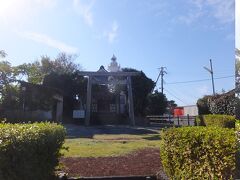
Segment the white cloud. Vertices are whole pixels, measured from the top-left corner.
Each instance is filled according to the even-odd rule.
[[[182,15],[178,17],[178,19],[179,21],[184,23],[188,25],[192,24],[194,22],[204,14],[200,11],[194,12],[192,11],[190,12],[186,15]]]
[[[189,0],[189,5],[192,5],[192,7],[189,7],[189,11],[187,11],[187,14],[180,15],[177,19],[180,21],[189,25],[190,24],[197,21],[198,19],[203,17],[205,18],[214,17],[219,23],[224,24],[234,22],[234,0]]]
[[[94,25],[93,24],[93,17],[92,8],[94,4],[94,1],[93,0],[89,2],[91,3],[87,4],[83,4],[81,0],[73,0],[73,5],[75,12],[82,16],[85,22],[86,23],[90,26]]]
[[[220,23],[224,23],[233,22],[234,20],[234,0],[207,0],[206,3],[206,5],[211,6],[213,10],[213,15]]]
[[[119,26],[117,22],[118,21],[114,21],[112,24],[111,29],[109,32],[105,33],[107,35],[105,35],[107,38],[109,43],[113,43],[116,39],[118,35],[118,32]]]
[[[195,5],[198,9],[202,9],[203,5],[205,0],[190,0],[191,3]]]
[[[169,4],[167,1],[163,0],[148,0],[146,1],[138,1],[139,11],[142,11],[144,8],[144,11],[146,11],[152,12],[156,15],[154,16],[159,16],[166,15],[167,13],[167,11]]]
[[[78,49],[77,48],[66,44],[58,40],[54,39],[53,38],[48,36],[44,34],[33,32],[23,32],[25,33],[20,33],[22,36],[26,38],[34,41],[40,43],[47,45],[47,46],[55,48],[63,52],[70,53],[77,53]]]

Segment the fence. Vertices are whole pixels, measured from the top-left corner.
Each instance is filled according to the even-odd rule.
[[[151,116],[147,116],[147,118],[149,121],[150,125],[168,125],[185,126],[194,126],[195,124],[195,120],[196,116],[188,116],[190,115],[184,116],[179,116],[175,117],[170,115],[168,116],[152,115]]]
[[[48,121],[52,120],[52,112],[50,111],[39,110],[31,111],[27,111],[27,109],[24,113],[22,110],[7,110],[0,114],[0,118],[7,118],[8,120],[8,122],[13,122],[11,123],[17,122],[40,121],[44,121],[48,120]]]

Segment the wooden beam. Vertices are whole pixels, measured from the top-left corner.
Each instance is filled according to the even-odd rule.
[[[92,80],[92,84],[98,84],[111,85],[109,84],[114,85],[119,85],[117,84],[126,85],[127,83],[127,81],[125,80],[109,81],[98,81],[94,80],[94,77]]]
[[[85,125],[88,126],[90,125],[91,111],[91,99],[92,83],[92,78],[90,75],[88,79],[87,90],[87,97],[86,108],[86,112]]]
[[[131,123],[131,125],[135,126],[135,122],[134,111],[133,99],[132,92],[132,86],[131,77],[129,76],[127,77],[128,85],[128,89],[127,87],[128,91],[128,102],[129,110],[128,108],[129,112],[129,116]]]
[[[116,77],[123,76],[135,76],[140,75],[140,72],[99,72],[85,71],[81,71],[80,70],[79,75],[86,76],[112,76]]]

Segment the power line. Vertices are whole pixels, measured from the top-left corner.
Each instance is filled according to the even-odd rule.
[[[168,90],[165,88],[164,90],[166,91],[171,95],[186,105],[188,103],[186,103],[172,93]]]
[[[175,82],[165,83],[168,84],[177,84],[192,83],[199,82],[208,81],[212,79],[198,79],[200,80],[196,80],[184,81]],[[220,79],[224,79],[232,77],[235,77],[235,75],[228,75],[230,76],[225,76],[214,78],[215,80]]]
[[[183,94],[189,96],[187,97],[191,96],[189,97],[196,99],[200,98],[192,94],[192,92],[189,92],[189,91],[185,89],[182,91],[182,88],[178,88],[176,92],[174,88],[174,91],[171,87],[170,89],[170,86],[168,86],[168,90],[169,90],[173,93],[179,96],[181,96]]]

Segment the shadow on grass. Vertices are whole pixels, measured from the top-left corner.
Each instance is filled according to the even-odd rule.
[[[158,130],[154,129],[147,128],[141,127],[121,126],[113,125],[95,126],[91,126],[89,127],[76,125],[68,124],[64,124],[65,129],[66,127],[67,133],[67,137],[65,137],[69,139],[76,138],[93,138],[94,135],[105,135],[103,134],[110,135],[118,135],[122,134],[137,135],[154,134],[158,135]],[[151,140],[151,137],[149,137],[150,139],[148,140]],[[156,138],[158,137],[153,137]]]
[[[153,135],[148,137],[143,137],[143,139],[150,140],[161,140],[161,138],[159,134],[155,134],[157,135]]]

